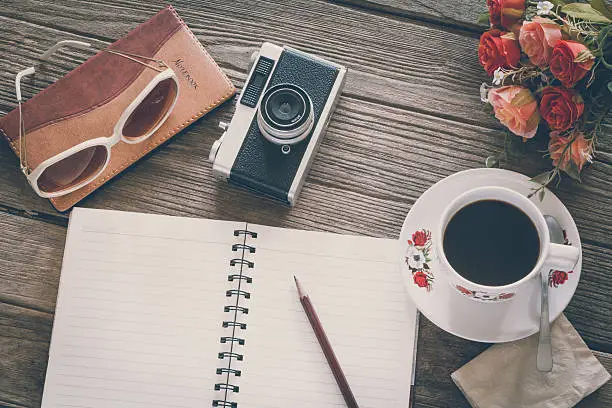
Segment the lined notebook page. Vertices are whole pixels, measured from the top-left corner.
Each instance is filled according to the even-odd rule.
[[[217,394],[212,390],[218,379],[214,369],[219,366],[221,323],[226,317],[222,307],[228,303],[224,293],[229,287],[227,280],[230,259],[236,257],[231,245],[237,241],[232,230],[245,227],[245,223],[236,223],[74,208],[71,216],[63,263],[42,406],[46,408],[57,407],[83,408],[208,407]]]
[[[251,272],[253,283],[249,285],[252,297],[245,301],[250,310],[248,315],[241,316],[247,324],[245,349],[244,374],[240,379],[240,392],[234,395],[239,407],[287,407],[340,408],[346,406],[298,298],[293,277],[298,276],[315,307],[354,394],[361,408],[405,408],[409,406],[416,324],[416,308],[407,298],[398,267],[397,241],[282,229],[249,224],[249,229],[259,233],[254,241],[257,248],[254,258],[255,265]]]

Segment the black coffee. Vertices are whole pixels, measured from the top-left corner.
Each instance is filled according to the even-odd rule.
[[[443,248],[447,259],[456,272],[471,282],[489,286],[501,286],[515,282],[523,278],[533,269],[539,256],[540,244],[537,229],[529,217],[518,208],[510,204],[495,200],[482,200],[470,204],[461,209],[452,217],[445,230],[443,242]]]

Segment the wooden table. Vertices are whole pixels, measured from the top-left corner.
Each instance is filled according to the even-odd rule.
[[[344,64],[350,69],[344,93],[296,207],[291,209],[214,180],[207,159],[210,147],[221,131],[216,126],[220,120],[229,121],[234,109],[230,102],[198,122],[82,202],[81,206],[220,219],[241,219],[278,226],[397,238],[404,218],[414,201],[433,183],[455,172],[482,166],[486,157],[503,149],[503,128],[481,108],[478,87],[487,79],[477,60],[478,37],[483,28],[475,24],[476,17],[484,8],[484,0],[428,1],[390,0],[348,0],[336,2],[317,0],[266,1],[244,0],[176,0],[174,6],[238,88],[243,84],[250,55],[264,41],[291,45]],[[40,405],[68,214],[58,213],[28,187],[6,142],[0,143],[0,406],[31,407]],[[102,47],[115,40],[162,8],[165,2],[154,0],[94,0],[88,1],[4,0],[0,6],[0,115],[16,107],[13,84],[15,72],[29,65],[35,56],[60,39],[81,39]],[[584,262],[582,280],[565,313],[601,362],[612,371],[612,243],[610,237],[612,198],[612,131],[605,132],[599,154],[579,184],[566,180],[555,190],[575,218],[583,240]],[[420,325],[414,407],[469,407],[468,403],[448,375],[485,349],[487,345],[463,340],[446,333],[422,317]],[[70,50],[25,91],[29,96],[79,63],[88,53]],[[504,166],[533,176],[548,165],[535,154],[523,159],[512,157]],[[578,405],[582,407],[612,407],[612,384],[608,384]]]

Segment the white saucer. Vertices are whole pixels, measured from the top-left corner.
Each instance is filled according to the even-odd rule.
[[[400,237],[400,258],[401,269],[407,291],[419,310],[431,321],[442,329],[460,337],[481,342],[508,342],[526,337],[539,331],[540,301],[540,281],[533,278],[531,287],[518,292],[513,298],[500,302],[483,302],[468,298],[474,294],[463,295],[448,283],[436,259],[436,248],[428,248],[425,273],[418,276],[421,287],[416,284],[414,275],[406,263],[406,252],[414,231],[436,231],[436,225],[445,207],[453,198],[470,189],[483,186],[500,186],[512,189],[527,196],[536,185],[525,176],[511,171],[499,169],[474,169],[457,173],[442,180],[431,187],[415,202],[405,220]],[[573,272],[549,271],[549,300],[551,321],[557,318],[569,303],[578,285],[582,263],[582,252]],[[581,250],[580,238],[575,223],[567,209],[553,193],[547,190],[543,202],[533,196],[532,201],[546,214],[554,216],[560,223],[566,233],[567,241]],[[416,239],[422,243],[422,235]]]

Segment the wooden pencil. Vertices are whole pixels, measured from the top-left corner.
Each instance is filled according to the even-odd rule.
[[[313,329],[324,354],[348,408],[358,408],[358,405],[330,343],[315,310],[313,305],[308,296],[304,291],[300,284],[299,280],[294,276],[299,298],[304,310]]]

